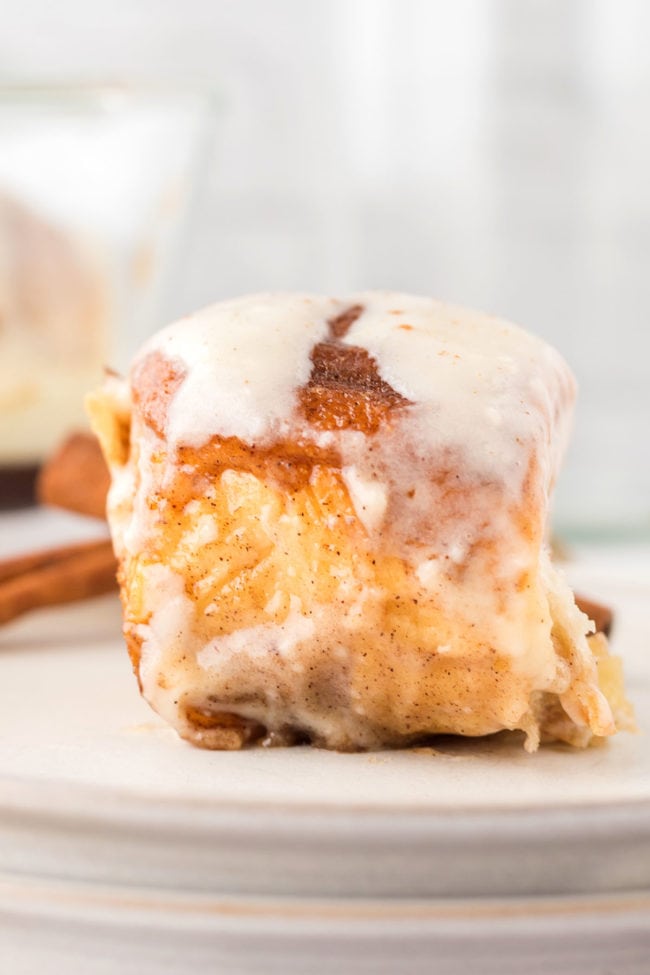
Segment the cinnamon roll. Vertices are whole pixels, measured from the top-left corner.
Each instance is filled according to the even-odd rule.
[[[585,746],[594,737],[610,736],[628,718],[619,666],[576,603],[563,577],[551,564],[545,540],[549,500],[568,434],[576,384],[557,351],[509,322],[426,298],[388,292],[367,292],[342,299],[300,294],[255,295],[215,305],[172,325],[153,337],[136,358],[127,381],[110,376],[88,405],[112,472],[108,511],[119,565],[126,640],[143,695],[183,738],[205,748],[237,748],[250,741],[284,744],[303,742],[346,750],[404,746],[440,733],[479,736],[513,728],[524,732],[529,751],[547,737]]]

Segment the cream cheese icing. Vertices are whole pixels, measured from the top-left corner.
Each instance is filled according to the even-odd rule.
[[[295,433],[318,442],[334,441],[342,454],[344,473],[357,514],[371,532],[386,522],[403,555],[416,562],[422,558],[422,546],[433,545],[459,563],[485,525],[480,505],[447,525],[431,524],[430,512],[438,508],[446,487],[438,488],[428,477],[432,456],[439,464],[444,457],[478,485],[494,480],[499,486],[501,504],[490,512],[494,533],[507,530],[511,501],[521,496],[532,454],[538,467],[535,488],[547,495],[556,476],[568,435],[575,389],[573,377],[562,357],[543,341],[504,320],[428,298],[388,291],[355,293],[342,300],[307,294],[260,294],[214,305],[166,328],[145,346],[142,356],[156,350],[177,364],[184,376],[170,406],[166,434],[168,447],[200,446],[214,437],[236,437],[248,444],[266,443]],[[341,342],[367,350],[377,365],[380,377],[411,404],[400,413],[397,429],[381,437],[370,454],[365,435],[355,432],[323,433],[302,425],[295,411],[297,392],[309,380],[313,347],[328,337],[328,322],[351,305],[362,309]]]
[[[549,448],[547,478],[552,478],[560,462],[567,431],[555,429],[557,403],[571,402],[574,394],[573,378],[561,355],[537,337],[504,320],[428,298],[388,292],[367,292],[354,295],[354,301],[364,308],[342,341],[365,348],[377,363],[381,377],[416,406],[410,418],[422,443],[435,450],[449,443],[464,445],[466,457],[474,469],[502,477],[506,470],[523,470],[531,445]]]
[[[313,346],[327,335],[329,319],[341,309],[335,299],[299,294],[272,294],[252,296],[217,304],[171,325],[156,335],[143,349],[143,354],[156,350],[180,364],[186,375],[174,398],[168,421],[167,437],[171,445],[199,446],[214,436],[236,436],[248,443],[267,438],[292,414],[296,389],[307,382],[311,370],[310,355]]]
[[[523,467],[522,455],[533,443],[548,446],[548,480],[555,474],[567,437],[567,410],[558,410],[558,403],[571,403],[575,393],[573,376],[561,356],[540,339],[501,319],[432,299],[395,292],[360,292],[339,300],[310,294],[261,294],[216,304],[168,326],[146,344],[140,356],[156,350],[180,364],[186,375],[174,397],[168,421],[167,437],[169,444],[199,446],[215,436],[235,436],[250,444],[277,435],[278,425],[292,423],[297,390],[307,382],[311,369],[310,355],[315,344],[327,338],[329,321],[347,307],[361,305],[363,310],[341,341],[366,349],[377,363],[381,377],[415,406],[408,417],[419,439],[434,449],[448,443],[463,443],[476,469],[499,472]],[[561,428],[551,437],[550,426],[558,421]]]

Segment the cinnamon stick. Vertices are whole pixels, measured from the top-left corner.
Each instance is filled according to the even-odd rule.
[[[106,519],[106,498],[110,482],[110,476],[97,439],[92,433],[78,432],[68,437],[42,467],[37,480],[36,492],[39,502],[74,512]]]
[[[110,540],[101,540],[54,548],[4,561],[0,565],[0,624],[6,623],[31,610],[43,607],[68,603],[113,591],[116,587],[116,564]]]
[[[578,608],[590,618],[595,624],[596,628],[596,632],[601,632],[606,636],[610,636],[614,618],[613,611],[608,607],[602,604],[589,599],[581,595],[575,594],[575,600]]]

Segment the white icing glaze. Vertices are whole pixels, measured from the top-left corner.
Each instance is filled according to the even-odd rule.
[[[142,641],[139,674],[144,696],[159,714],[174,725],[179,711],[178,704],[186,690],[194,666],[191,662],[186,666],[179,666],[179,656],[192,650],[195,639],[192,629],[194,609],[192,602],[185,593],[183,578],[163,564],[150,564],[142,567],[141,583],[155,607],[148,622],[137,626],[137,632]],[[165,673],[165,681],[160,680],[161,673]]]
[[[376,362],[382,378],[417,407],[409,412],[428,444],[462,443],[478,468],[503,472],[504,466],[521,464],[521,446],[548,436],[558,401],[573,399],[573,376],[559,354],[540,339],[501,319],[428,298],[390,292],[363,292],[339,300],[308,294],[260,294],[217,304],[165,328],[148,342],[140,355],[156,350],[180,364],[187,374],[173,400],[167,433],[169,443],[199,446],[214,436],[236,436],[249,443],[271,435],[281,423],[292,423],[296,390],[309,379],[311,348],[328,335],[327,322],[350,305],[361,304],[364,310],[341,341],[367,349]],[[563,448],[565,437],[560,429],[553,445]],[[556,467],[558,451],[554,449],[552,469]]]
[[[302,615],[296,607],[292,606],[286,620],[281,624],[263,624],[234,632],[226,636],[216,638],[201,649],[197,656],[198,663],[206,670],[221,670],[224,665],[224,659],[243,654],[265,658],[269,653],[277,651],[282,657],[291,657],[302,642],[308,640],[313,636],[315,627],[313,618]]]
[[[548,491],[555,478],[567,438],[575,389],[572,375],[558,352],[517,326],[494,317],[427,298],[392,292],[363,292],[340,300],[305,294],[257,295],[217,304],[168,327],[147,343],[142,354],[157,350],[176,363],[186,375],[172,399],[165,438],[172,449],[181,444],[199,446],[217,435],[253,443],[298,433],[322,445],[338,444],[350,476],[348,486],[360,518],[369,529],[380,524],[382,499],[416,490],[414,502],[406,506],[412,521],[404,535],[421,533],[422,516],[436,506],[435,490],[428,484],[427,465],[445,451],[455,451],[453,461],[467,478],[496,480],[511,499],[519,496],[531,456],[536,457],[542,489]],[[381,377],[412,404],[400,413],[399,430],[390,444],[385,436],[378,452],[370,459],[362,433],[307,430],[295,413],[296,392],[309,379],[312,347],[328,337],[328,321],[353,304],[364,309],[341,341],[367,350],[376,362]],[[476,527],[441,541],[442,547],[461,555],[476,535]],[[371,485],[376,498],[371,501],[363,485]]]
[[[311,370],[310,353],[314,345],[327,335],[327,320],[340,312],[340,304],[333,299],[299,294],[273,294],[253,296],[213,305],[162,330],[144,347],[142,355],[157,349],[173,361],[177,361],[188,374],[176,393],[169,413],[167,436],[170,443],[199,446],[215,435],[238,437],[249,443],[267,436],[291,416],[295,389],[307,381]]]
[[[538,338],[504,320],[428,298],[389,292],[356,293],[353,300],[364,308],[342,341],[366,348],[376,362],[383,379],[415,405],[409,416],[412,436],[426,445],[428,454],[450,445],[463,445],[464,465],[502,480],[507,473],[523,474],[531,448],[545,447],[546,477],[549,482],[557,470],[565,442],[565,431],[554,429],[557,405],[570,406],[574,395],[572,374],[558,353]],[[560,415],[563,425],[570,410],[564,409]]]

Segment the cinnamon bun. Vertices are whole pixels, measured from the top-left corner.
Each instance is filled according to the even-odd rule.
[[[257,295],[217,304],[170,326],[152,338],[136,358],[128,381],[111,376],[90,401],[90,410],[112,472],[108,511],[119,565],[126,641],[142,692],[153,708],[193,744],[209,748],[238,748],[247,742],[304,743],[345,750],[405,746],[442,732],[475,737],[511,728],[524,731],[529,751],[547,737],[585,746],[593,737],[610,736],[627,714],[619,666],[576,603],[564,577],[552,566],[545,543],[549,500],[566,441],[575,393],[572,372],[554,349],[509,322],[422,297],[371,291],[342,299],[300,294]]]

